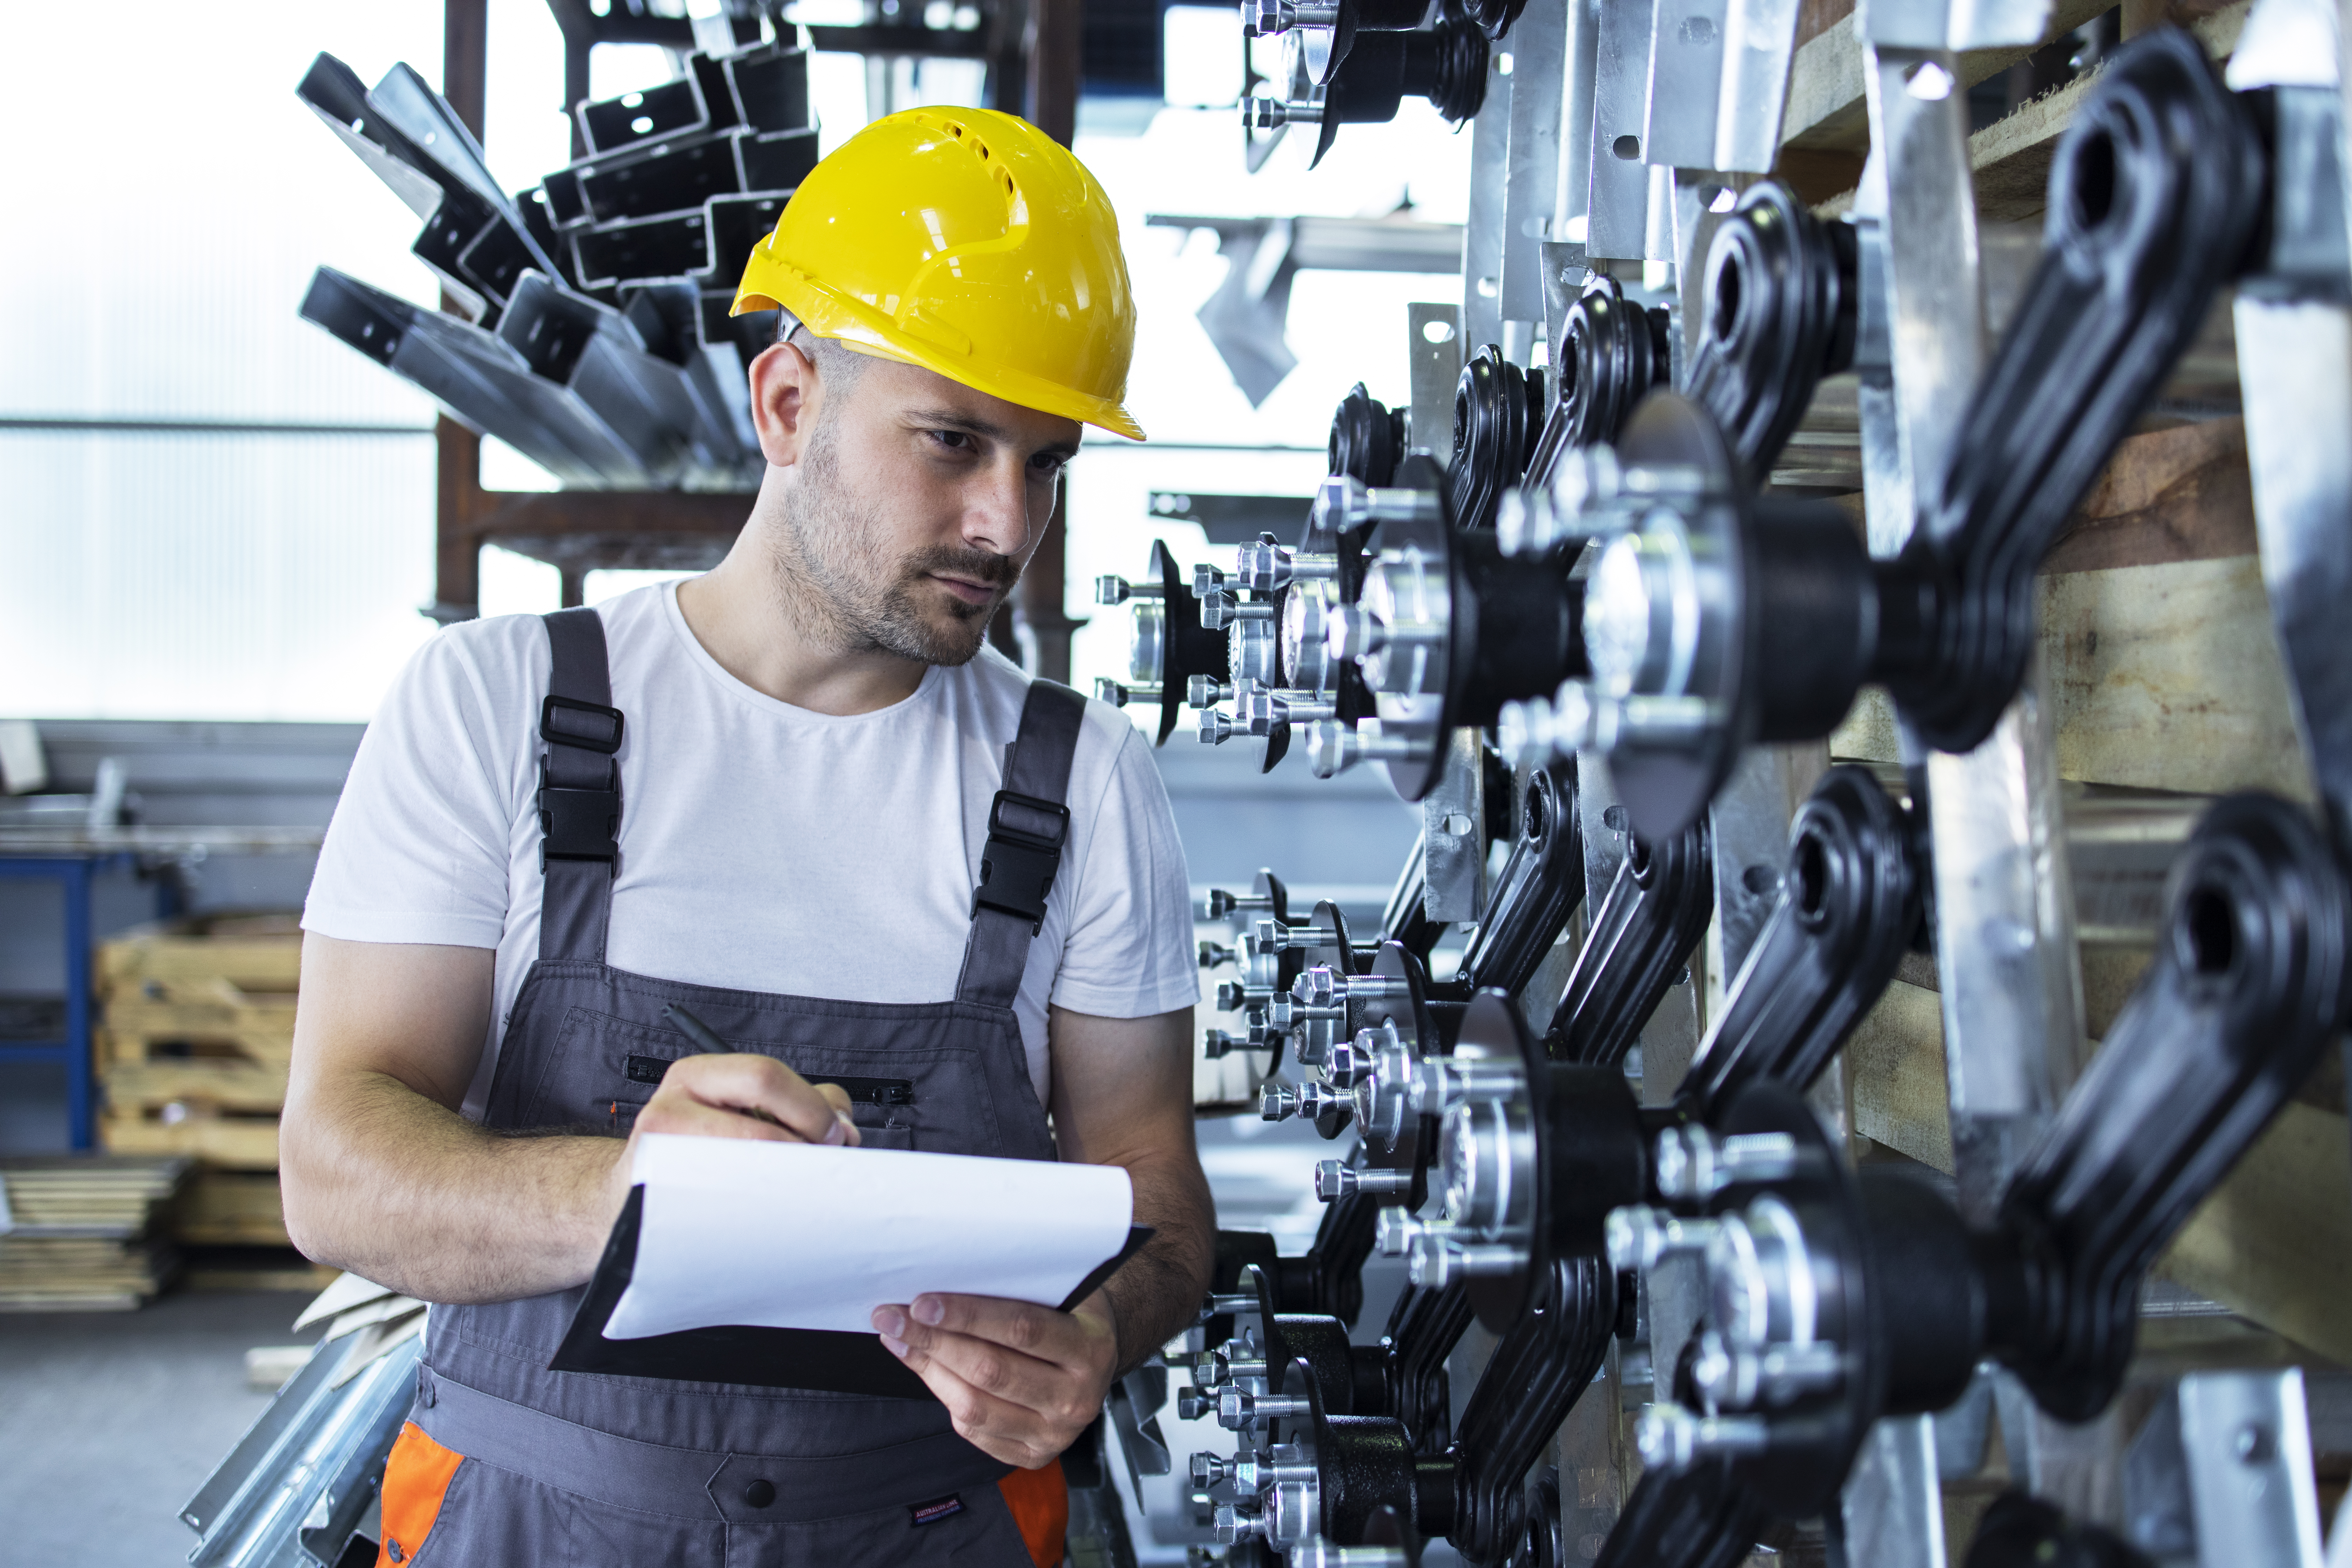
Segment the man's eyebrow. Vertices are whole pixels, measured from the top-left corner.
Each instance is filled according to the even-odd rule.
[[[960,430],[1009,445],[1018,444],[1013,432],[990,420],[956,410],[942,408],[909,411],[905,417],[920,428],[948,428]],[[1079,449],[1078,441],[1054,442],[1040,448],[1037,455],[1049,455],[1066,459],[1074,458]]]

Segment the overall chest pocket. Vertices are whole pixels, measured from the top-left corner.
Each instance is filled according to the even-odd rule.
[[[808,1070],[802,1075],[813,1084],[834,1084],[849,1098],[852,1121],[859,1130],[862,1147],[908,1150],[915,1147],[912,1107],[916,1104],[916,1087],[912,1079],[846,1075]],[[625,1074],[630,1092],[609,1100],[605,1108],[616,1133],[625,1136],[677,1057],[633,1053],[625,1058]]]

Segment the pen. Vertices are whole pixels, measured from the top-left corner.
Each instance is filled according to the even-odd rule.
[[[662,1016],[678,1028],[698,1049],[698,1054],[733,1054],[733,1047],[694,1014],[677,1005],[665,1005]],[[770,1112],[756,1107],[730,1107],[739,1112],[780,1127],[783,1124]]]

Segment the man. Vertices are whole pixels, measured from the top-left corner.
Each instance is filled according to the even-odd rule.
[[[453,626],[418,654],[368,731],[329,835],[307,910],[303,987],[281,1152],[288,1227],[307,1254],[436,1302],[416,1403],[386,1468],[383,1563],[1058,1563],[1067,1508],[1055,1458],[1094,1419],[1111,1381],[1190,1321],[1207,1282],[1213,1221],[1191,1131],[1191,931],[1183,860],[1149,752],[1127,720],[985,651],[982,634],[1039,540],[1084,420],[1140,438],[1121,405],[1135,317],[1108,198],[1070,153],[1020,121],[981,110],[918,110],[868,126],[812,173],[747,268],[736,310],[782,307],[784,333],[751,367],[751,402],[768,469],[741,538],[714,572],[587,609]],[[1152,1243],[1073,1311],[952,1295],[878,1306],[873,1325],[938,1402],[547,1371],[627,1193],[635,1140],[654,1131],[1115,1163],[1127,1170]],[[700,1056],[663,1009],[683,1004],[732,1047]]]

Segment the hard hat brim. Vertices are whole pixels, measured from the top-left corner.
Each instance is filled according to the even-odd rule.
[[[978,391],[1031,409],[1091,425],[1139,443],[1148,440],[1142,428],[1121,405],[1003,366],[986,367],[974,363],[969,350],[943,341],[935,344],[870,306],[806,277],[771,278],[756,291],[747,277],[730,309],[730,315],[772,309],[784,309],[816,336],[838,340],[877,355],[925,369]]]

